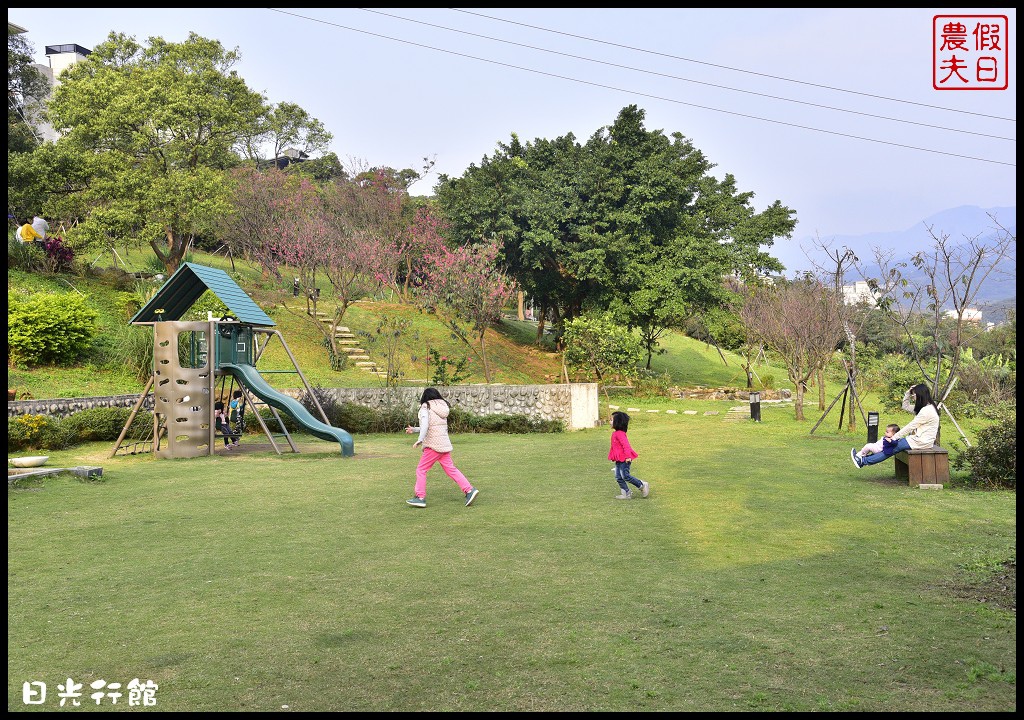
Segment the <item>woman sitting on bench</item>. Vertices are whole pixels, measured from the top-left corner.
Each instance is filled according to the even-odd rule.
[[[922,383],[914,386],[908,390],[903,399],[903,409],[914,412],[915,417],[893,436],[897,441],[893,452],[889,455],[878,453],[861,458],[856,456],[856,448],[851,449],[851,457],[858,468],[881,462],[897,453],[909,450],[931,448],[935,443],[940,424],[937,407],[932,398],[928,386]]]

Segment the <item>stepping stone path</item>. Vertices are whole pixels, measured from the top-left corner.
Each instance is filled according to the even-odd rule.
[[[749,411],[749,407],[745,406],[736,406],[730,408],[723,419],[729,422],[737,422],[737,421],[749,419],[750,416]]]
[[[386,378],[388,372],[379,368],[375,362],[371,361],[367,351],[359,346],[359,341],[348,327],[339,326],[335,332],[334,339],[340,350],[346,354],[349,361],[353,362],[355,366],[381,378]],[[317,312],[318,319],[324,322],[329,322],[331,315],[321,312]]]

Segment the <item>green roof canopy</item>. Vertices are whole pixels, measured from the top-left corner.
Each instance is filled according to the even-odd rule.
[[[222,270],[186,262],[168,279],[152,299],[129,321],[133,324],[179,320],[207,290],[212,291],[218,298],[241,323],[259,326],[274,326],[275,322]]]

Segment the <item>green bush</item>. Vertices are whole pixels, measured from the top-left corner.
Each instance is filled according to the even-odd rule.
[[[272,409],[266,406],[259,408],[258,413],[272,434],[276,434],[280,432],[280,427],[277,421],[274,417]],[[279,411],[277,411],[285,428],[289,433],[294,433],[300,430],[300,428],[293,418],[289,414]],[[246,423],[249,430],[262,431],[258,421],[246,419]],[[249,410],[246,417],[249,417]]]
[[[375,409],[352,403],[335,401],[333,393],[321,387],[312,388],[331,425],[355,434],[403,432],[407,426],[416,426],[418,422],[416,412],[404,405],[395,405]],[[522,415],[502,415],[480,416],[452,405],[448,419],[448,430],[453,433],[547,433],[564,431],[564,424],[558,421],[534,420]],[[305,392],[299,400],[313,416],[319,418],[319,413]]]
[[[222,317],[229,313],[227,306],[210,290],[206,290],[184,314],[181,320],[198,321],[206,321],[209,313],[215,318]]]
[[[634,381],[633,394],[640,397],[663,397],[669,395],[669,389],[673,384],[671,377],[667,372],[659,374],[652,370],[643,368],[638,369]]]
[[[26,243],[17,239],[11,232],[8,239],[8,269],[19,269],[28,272],[38,272],[44,269],[45,253],[36,243]]]
[[[1016,427],[1014,406],[1011,412],[1005,412],[997,423],[979,431],[976,444],[963,450],[954,456],[951,463],[958,470],[968,470],[970,474],[968,484],[988,488],[1016,489]]]
[[[495,433],[518,434],[563,432],[564,424],[559,421],[534,420],[524,415],[501,414],[481,416],[453,406],[447,419],[449,431],[455,433]]]
[[[74,444],[95,441],[115,441],[124,427],[131,412],[131,408],[123,407],[112,407],[110,408],[94,408],[83,410],[63,418],[59,422],[61,429]],[[127,437],[136,438],[148,437],[152,430],[152,418],[151,413],[141,411],[133,421]]]
[[[113,349],[106,357],[108,364],[120,369],[141,382],[147,382],[153,373],[154,341],[153,331],[152,327],[124,325],[115,329],[112,334],[114,341]]]
[[[37,449],[43,447],[45,439],[49,436],[52,424],[49,417],[42,415],[19,415],[8,419],[8,452],[15,452],[29,448]]]
[[[86,442],[99,441],[116,441],[132,410],[126,407],[94,408],[83,410],[63,418],[56,418],[40,415],[23,415],[10,418],[8,425],[8,452],[27,448],[61,450]],[[125,436],[131,439],[144,439],[152,435],[152,413],[140,410]]]
[[[95,329],[95,323],[98,313],[87,305],[84,298],[76,294],[36,294],[25,297],[9,292],[8,331],[9,361],[18,364],[28,365],[53,364],[72,364],[88,351]]]

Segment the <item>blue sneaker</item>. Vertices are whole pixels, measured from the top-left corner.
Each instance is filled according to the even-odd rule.
[[[479,491],[475,488],[471,488],[471,490],[465,493],[466,500],[465,504],[468,508],[474,501],[479,493]]]
[[[406,501],[408,505],[415,507],[422,508],[426,508],[426,502],[424,498],[414,497]]]
[[[862,468],[863,464],[862,460],[857,456],[856,452],[856,448],[851,448],[851,459],[854,465],[858,468]]]

